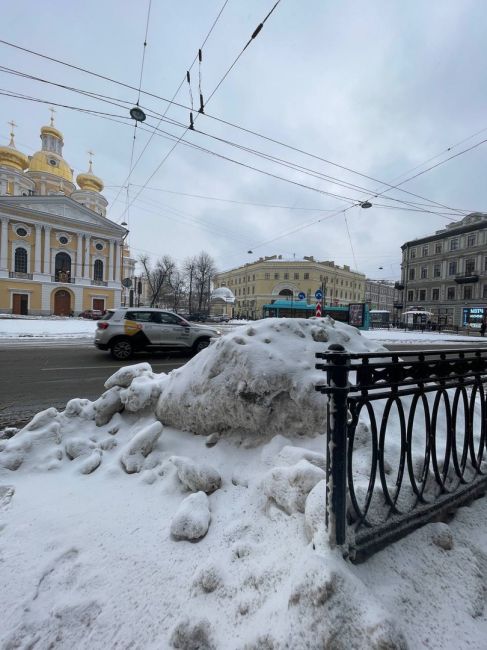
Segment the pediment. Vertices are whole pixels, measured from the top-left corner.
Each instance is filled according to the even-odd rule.
[[[96,226],[112,232],[120,236],[125,233],[125,229],[119,225],[83,206],[68,197],[62,196],[49,196],[45,197],[34,196],[30,197],[8,197],[7,201],[0,200],[0,206],[4,203],[13,207],[27,210],[37,213],[48,215],[52,215],[77,224],[83,223],[89,226]]]

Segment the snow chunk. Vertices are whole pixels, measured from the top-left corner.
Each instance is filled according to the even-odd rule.
[[[92,404],[95,414],[95,422],[97,426],[102,426],[110,421],[114,414],[121,411],[123,407],[120,393],[121,389],[118,387],[113,387],[104,393]]]
[[[129,387],[121,390],[120,394],[121,400],[127,410],[131,412],[136,412],[155,403],[161,392],[161,377],[150,373],[150,376],[146,374],[142,376],[135,377]],[[161,376],[165,379],[165,374]]]
[[[309,493],[318,482],[326,478],[325,472],[305,459],[293,466],[289,467],[280,467],[272,469],[266,476],[263,481],[263,486],[265,494],[274,501],[289,514],[296,512],[304,512],[306,499]]]
[[[171,636],[170,642],[173,647],[179,650],[214,650],[215,646],[211,640],[210,630],[211,630],[209,621],[206,618],[193,622],[188,618],[186,618],[177,624]]]
[[[430,525],[429,527],[432,533],[432,540],[435,545],[442,549],[446,551],[452,550],[453,546],[453,539],[452,532],[449,525],[439,522]]]
[[[321,541],[327,540],[326,529],[326,480],[320,480],[313,488],[308,495],[305,505],[305,531],[309,541],[314,541],[315,537],[319,537]]]
[[[106,389],[109,389],[116,386],[127,388],[135,378],[145,374],[152,373],[152,369],[149,363],[141,363],[121,368],[107,379],[104,385]]]
[[[286,445],[279,453],[276,459],[276,465],[294,465],[304,459],[323,470],[326,470],[326,455],[301,447]]]
[[[144,459],[150,454],[154,447],[162,432],[163,428],[160,422],[154,422],[141,430],[137,433],[123,450],[121,458],[121,463],[127,473],[140,472],[144,465]]]
[[[251,327],[238,328],[225,334],[184,366],[170,373],[160,385],[161,393],[157,403],[156,415],[163,424],[205,435],[216,432],[237,434],[258,440],[278,434],[293,435],[315,435],[325,430],[325,397],[315,391],[315,385],[326,380],[324,373],[315,369],[315,353],[325,351],[330,344],[339,343],[352,352],[381,351],[382,347],[360,336],[358,330],[346,324],[335,322],[327,317],[322,319],[264,319],[253,323]]]
[[[83,474],[90,474],[98,468],[101,462],[102,456],[102,452],[99,450],[95,450],[85,459],[84,459],[80,467],[80,472]]]
[[[194,492],[202,491],[209,494],[213,492],[221,486],[221,477],[218,471],[210,465],[205,463],[196,463],[189,458],[178,456],[173,456],[168,459],[176,466],[179,479],[188,489]]]
[[[65,447],[65,451],[68,458],[72,460],[80,456],[90,454],[94,446],[94,445],[91,441],[87,441],[81,438],[72,438],[66,442]]]
[[[172,521],[170,530],[172,535],[177,539],[195,540],[203,537],[207,533],[210,522],[210,518],[209,501],[207,496],[204,492],[200,491],[185,498],[180,505]]]

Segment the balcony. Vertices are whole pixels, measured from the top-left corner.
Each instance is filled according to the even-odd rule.
[[[467,271],[462,274],[456,275],[455,279],[455,283],[460,284],[475,283],[479,281],[479,276],[476,271],[472,270],[473,271]]]
[[[9,278],[23,279],[28,280],[32,280],[33,278],[33,274],[29,273],[20,272],[14,271],[10,271],[9,274]]]
[[[91,285],[94,286],[108,286],[108,282],[101,280],[91,280]]]
[[[70,277],[69,273],[61,271],[57,273],[53,276],[51,276],[51,281],[54,282],[65,283],[74,284],[75,282],[75,278],[71,277]]]
[[[395,282],[394,286],[394,290],[395,289],[399,291],[405,290],[404,289],[404,284],[400,282]]]

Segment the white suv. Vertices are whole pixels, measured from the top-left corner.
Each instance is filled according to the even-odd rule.
[[[129,359],[136,350],[184,349],[197,353],[209,345],[211,338],[220,336],[221,332],[217,329],[203,325],[190,323],[174,312],[153,308],[144,308],[122,308],[108,311],[97,324],[94,343],[97,348],[103,350],[109,350],[114,358],[120,360]]]

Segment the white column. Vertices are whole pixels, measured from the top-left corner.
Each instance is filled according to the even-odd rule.
[[[35,240],[34,263],[34,273],[41,273],[41,225],[35,224]]]
[[[8,268],[8,218],[2,218],[1,223],[0,251],[0,268],[7,270]]]
[[[115,282],[120,283],[121,281],[121,251],[120,244],[117,242],[115,245]]]
[[[114,266],[114,241],[110,240],[109,260],[108,277],[108,282],[112,281],[114,276],[113,272]]]
[[[82,235],[78,233],[77,238],[77,250],[75,270],[74,274],[75,278],[82,278],[82,268],[83,270],[82,261]]]
[[[86,279],[90,279],[90,237],[86,235],[85,236],[85,244],[84,267],[84,272],[83,277]]]
[[[51,233],[51,228],[47,226],[44,226],[44,274],[51,275],[51,247],[50,243]]]

